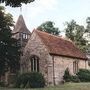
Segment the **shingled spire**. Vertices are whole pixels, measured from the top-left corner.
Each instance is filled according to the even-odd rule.
[[[20,32],[27,33],[29,34],[30,32],[27,28],[24,20],[22,15],[20,15],[15,26],[13,31],[12,32],[12,33],[16,33]]]
[[[15,26],[13,32],[12,30],[13,36],[13,38],[17,39],[19,44],[21,47],[25,47],[26,43],[27,45],[28,39],[29,39],[31,34],[29,30],[27,28],[24,20],[22,15],[20,15]]]

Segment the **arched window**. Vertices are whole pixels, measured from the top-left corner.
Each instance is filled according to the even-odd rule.
[[[37,56],[33,55],[30,59],[31,63],[31,71],[34,72],[39,72],[39,58]]]
[[[73,72],[75,75],[78,71],[79,70],[78,65],[78,61],[74,61],[73,64]]]

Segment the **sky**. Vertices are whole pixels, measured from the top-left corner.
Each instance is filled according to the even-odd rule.
[[[90,17],[90,0],[35,0],[35,1],[31,3],[26,5],[24,3],[22,6],[22,11],[20,11],[20,8],[13,8],[8,6],[6,7],[6,11],[12,14],[15,22],[16,22],[20,14],[22,14],[24,18],[26,25],[31,32],[34,28],[36,28],[44,22],[47,21],[52,21],[54,22],[56,27],[57,27],[61,30],[63,31],[65,28],[65,23],[66,21],[70,22],[73,18],[78,24],[86,26],[86,18],[89,17]]]

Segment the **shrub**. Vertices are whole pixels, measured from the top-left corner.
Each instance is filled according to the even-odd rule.
[[[79,78],[81,82],[90,82],[90,71],[85,69],[80,69],[78,73],[77,74],[77,75]]]
[[[74,75],[76,76],[71,76],[71,81],[74,82],[80,82],[80,78],[79,80],[78,76]]]
[[[73,76],[70,75],[68,67],[65,71],[63,78],[65,81],[66,82],[71,82],[69,81],[74,82],[80,82],[80,81],[77,75]]]
[[[5,82],[0,81],[0,87],[4,87],[5,86]]]
[[[45,86],[45,80],[42,74],[37,72],[33,72],[29,73],[26,73],[19,75],[16,81],[16,83],[15,87],[22,88],[40,88]]]
[[[65,71],[63,78],[66,82],[70,82],[71,80],[71,76],[69,72],[69,71],[68,67]]]
[[[9,74],[8,77],[8,86],[14,85],[15,81],[17,77],[17,74]]]

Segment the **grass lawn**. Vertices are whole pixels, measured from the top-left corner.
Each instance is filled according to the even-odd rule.
[[[53,87],[49,87],[38,89],[20,89],[6,88],[0,88],[0,90],[90,90],[90,83],[69,83],[62,85]]]

